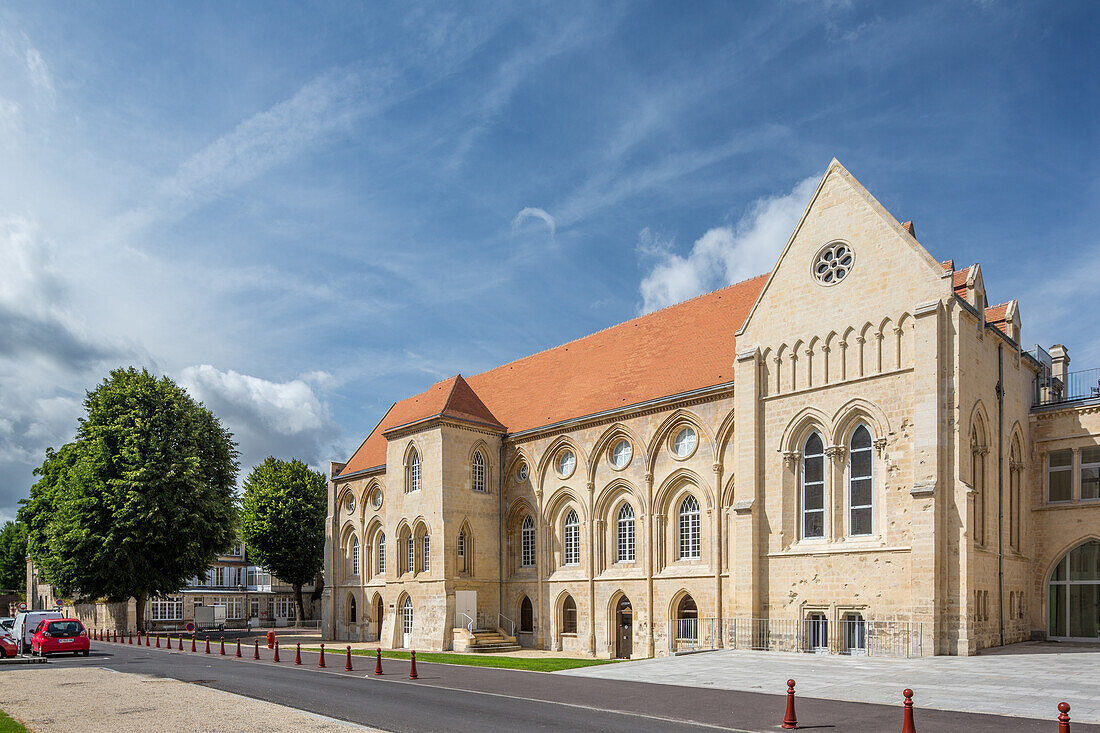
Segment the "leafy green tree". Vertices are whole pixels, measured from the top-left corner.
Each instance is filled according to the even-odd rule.
[[[25,593],[26,581],[27,527],[22,523],[8,521],[0,531],[0,591]]]
[[[215,416],[167,377],[157,379],[146,370],[116,369],[83,401],[87,413],[80,421],[74,442],[50,451],[36,473],[40,478],[18,512],[28,529],[28,551],[46,582],[53,584],[60,596],[121,601],[135,597],[139,626],[143,626],[146,599],[177,591],[189,578],[204,574],[217,555],[228,550],[236,539],[237,511],[234,490],[238,468],[236,444]]]
[[[269,456],[263,463],[254,467],[245,481],[242,511],[242,532],[250,557],[277,577],[293,586],[300,619],[305,617],[301,587],[314,579],[322,567],[325,536],[325,519],[327,508],[327,486],[324,474],[310,469],[301,460],[284,461]]]

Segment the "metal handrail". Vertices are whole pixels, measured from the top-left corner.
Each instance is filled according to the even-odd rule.
[[[508,636],[515,637],[515,625],[513,621],[507,617],[502,614],[498,613],[499,620],[507,622],[509,630]],[[501,628],[505,628],[502,623]]]
[[[475,620],[467,614],[463,612],[458,612],[459,615],[464,617],[468,620],[469,624],[466,624],[465,628],[472,633],[475,625]]]

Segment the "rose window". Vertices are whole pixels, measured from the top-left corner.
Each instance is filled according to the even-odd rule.
[[[830,244],[820,250],[813,265],[813,274],[822,285],[833,285],[844,279],[849,273],[854,263],[854,253],[848,244],[838,242]]]

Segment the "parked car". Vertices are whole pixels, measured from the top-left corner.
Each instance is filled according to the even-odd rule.
[[[44,656],[53,653],[65,653],[69,652],[88,656],[90,651],[90,642],[86,629],[78,619],[68,618],[53,620],[44,620],[40,622],[34,633],[31,645],[31,655]]]
[[[12,635],[21,646],[21,653],[29,652],[34,632],[40,622],[47,619],[61,619],[66,617],[61,611],[27,611],[16,614],[12,630]]]
[[[0,658],[13,657],[19,655],[19,646],[15,638],[10,633],[4,632],[0,634]]]
[[[15,618],[13,617],[0,617],[0,630],[11,632],[14,624]]]

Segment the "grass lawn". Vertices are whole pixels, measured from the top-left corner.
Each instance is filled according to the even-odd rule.
[[[619,660],[536,657],[511,657],[476,654],[464,654],[417,652],[418,661],[498,668],[548,672],[614,663]],[[409,652],[382,650],[383,658],[408,660],[410,656]],[[353,656],[375,657],[375,650],[352,650]],[[326,647],[326,655],[343,656],[345,651]],[[319,647],[310,647],[309,651],[319,651]]]
[[[0,711],[0,733],[27,733],[27,729],[20,723],[14,720],[1,710]]]

